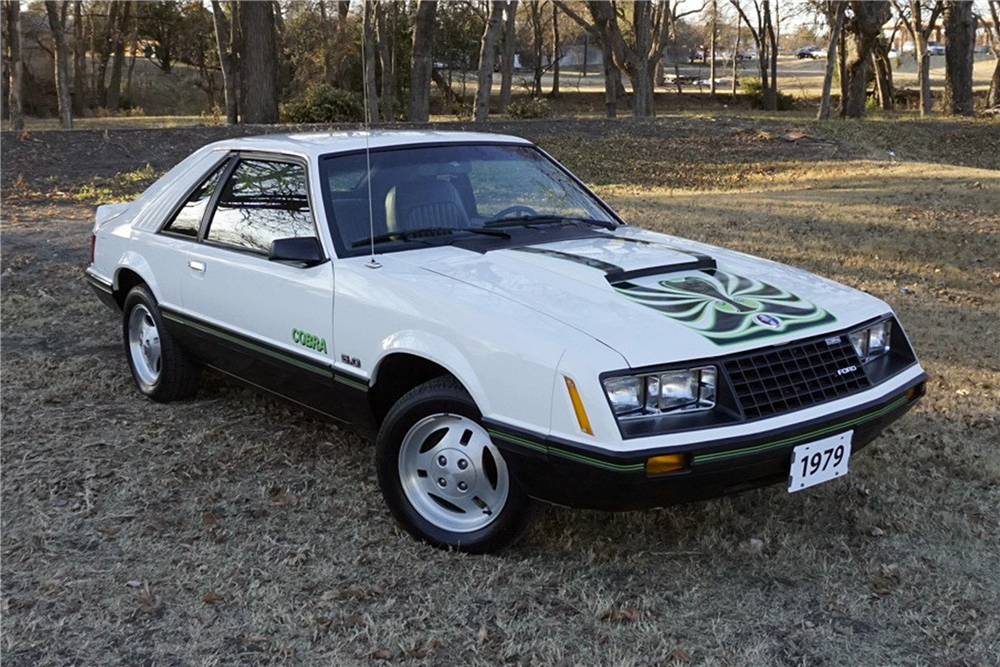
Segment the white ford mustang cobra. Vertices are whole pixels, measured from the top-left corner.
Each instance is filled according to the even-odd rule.
[[[522,534],[536,499],[578,507],[613,509],[653,507],[785,481],[792,492],[847,474],[850,457],[923,396],[926,375],[888,305],[856,290],[773,262],[629,226],[575,177],[527,140],[490,134],[397,131],[271,136],[222,141],[197,150],[131,203],[98,208],[88,278],[102,300],[122,312],[125,354],[139,390],[154,400],[169,401],[190,395],[199,369],[209,367],[373,435],[378,479],[389,508],[405,529],[434,545],[481,552],[499,549]]]

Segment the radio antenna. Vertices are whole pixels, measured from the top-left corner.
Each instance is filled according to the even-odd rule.
[[[372,177],[370,157],[370,126],[371,122],[369,100],[368,73],[368,65],[366,50],[367,34],[371,30],[369,13],[371,9],[368,5],[369,0],[364,0],[364,25],[361,45],[363,74],[364,128],[365,145],[366,173],[368,204],[370,251],[370,260],[364,265],[368,268],[376,269],[382,266],[375,258],[375,243],[372,186],[371,177]]]

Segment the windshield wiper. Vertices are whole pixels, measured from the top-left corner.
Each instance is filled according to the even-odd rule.
[[[509,239],[511,234],[498,230],[475,228],[465,228],[433,227],[411,230],[395,231],[361,239],[353,242],[352,247],[359,247],[372,244],[377,244],[394,241],[405,241],[434,236],[444,236],[459,233],[469,233],[485,235],[500,238]]]
[[[615,229],[619,226],[615,222],[588,218],[567,216],[551,215],[537,215],[535,216],[519,217],[515,218],[491,220],[484,223],[484,227],[529,226],[533,224],[562,223],[569,223],[582,224],[600,227],[611,230]]]

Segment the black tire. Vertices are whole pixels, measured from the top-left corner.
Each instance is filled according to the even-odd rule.
[[[128,292],[123,307],[123,339],[125,355],[134,380],[140,391],[154,401],[165,403],[189,397],[196,387],[199,370],[190,360],[173,338],[165,325],[155,298],[145,285],[137,285]],[[160,353],[158,373],[155,379],[145,378],[137,367],[130,341],[130,323],[133,313],[138,307],[145,310],[155,325],[158,336]]]
[[[404,439],[418,424],[434,416],[465,418],[480,426],[481,414],[471,397],[457,380],[451,377],[439,377],[422,384],[401,397],[389,411],[379,430],[376,442],[376,467],[380,489],[395,519],[413,536],[439,548],[448,548],[471,553],[488,553],[497,551],[514,543],[523,535],[534,515],[535,504],[518,485],[516,477],[501,458],[501,467],[506,470],[508,480],[506,500],[487,526],[471,531],[452,531],[430,522],[413,504],[404,490],[400,470],[401,449]]]

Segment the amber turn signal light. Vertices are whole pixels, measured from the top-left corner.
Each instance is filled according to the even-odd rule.
[[[646,472],[653,474],[658,474],[678,471],[686,468],[686,454],[669,454],[651,457],[646,461]]]

